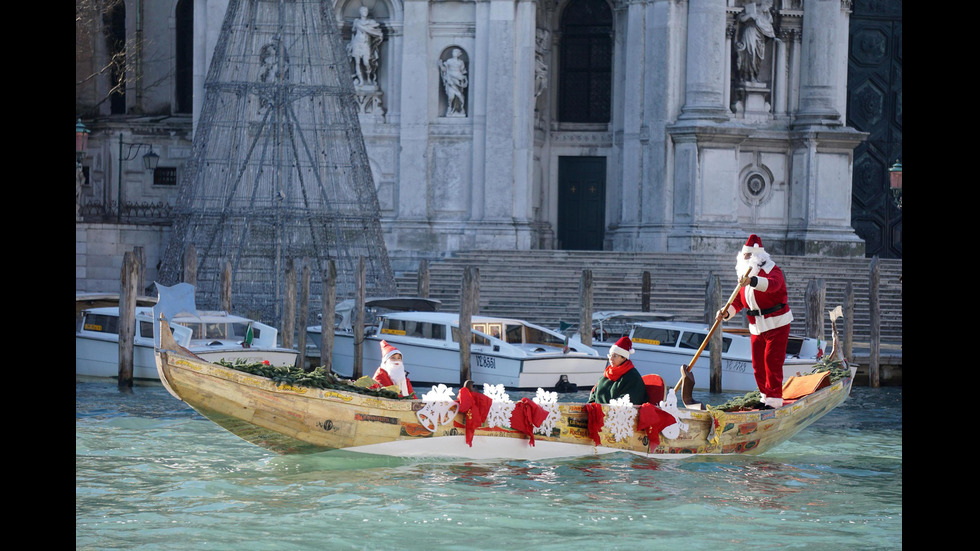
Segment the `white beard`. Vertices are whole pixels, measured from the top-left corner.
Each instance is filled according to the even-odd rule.
[[[407,386],[407,380],[404,368],[404,365],[402,361],[390,360],[383,365],[393,383],[399,387],[403,396],[407,396],[409,394]]]
[[[751,267],[749,277],[757,276],[760,271],[761,267],[765,265],[770,259],[770,254],[763,252],[753,253],[748,260],[744,259],[744,253],[737,253],[736,267],[737,277],[742,278]]]

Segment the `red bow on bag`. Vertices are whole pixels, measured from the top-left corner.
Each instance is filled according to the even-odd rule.
[[[492,404],[492,399],[481,393],[473,391],[465,387],[461,387],[459,394],[459,405],[458,412],[464,414],[465,424],[465,438],[468,445],[472,448],[472,442],[476,428],[480,427],[485,422]]]
[[[651,447],[659,445],[659,433],[665,428],[677,422],[673,415],[648,402],[641,405],[637,420],[637,429],[642,430],[646,432],[651,443]]]
[[[604,424],[604,413],[601,404],[594,402],[590,402],[585,405],[588,416],[588,432],[593,441],[596,446],[600,446],[601,442],[599,434]]]
[[[534,429],[540,426],[548,416],[548,412],[534,402],[527,398],[523,398],[520,402],[516,403],[510,418],[510,425],[512,429],[522,432],[530,437],[530,445],[534,447],[534,437],[533,433]]]

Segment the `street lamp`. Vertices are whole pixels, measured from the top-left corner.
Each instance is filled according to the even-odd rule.
[[[76,221],[80,221],[80,207],[81,189],[84,173],[82,166],[82,162],[87,146],[87,142],[90,131],[82,122],[78,117],[76,125],[76,217]]]
[[[87,148],[87,142],[90,131],[82,122],[78,117],[76,125],[76,164],[80,167],[85,152]]]
[[[890,177],[890,187],[892,191],[896,205],[901,211],[902,207],[902,166],[901,161],[897,160],[889,169]]]
[[[143,155],[143,160],[144,166],[147,171],[154,171],[159,161],[159,155],[154,152],[151,144],[143,143],[127,143],[123,142],[123,134],[120,132],[119,139],[118,176],[118,200],[117,223],[121,223],[121,216],[123,205],[123,191],[122,164],[124,160],[127,161],[134,159],[139,152],[144,146],[148,148],[149,152]],[[123,153],[123,145],[130,146],[125,155]]]

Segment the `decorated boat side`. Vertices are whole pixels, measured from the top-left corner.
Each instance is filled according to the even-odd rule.
[[[829,384],[828,372],[817,373],[817,388],[775,410],[724,411],[719,409],[691,409],[678,402],[673,389],[668,389],[662,401],[635,406],[627,398],[604,405],[558,402],[557,393],[539,389],[534,399],[511,400],[501,385],[484,385],[482,393],[468,387],[435,386],[419,400],[399,398],[394,393],[360,388],[321,369],[290,375],[287,367],[272,377],[205,361],[174,342],[167,324],[161,321],[161,343],[156,352],[157,369],[165,389],[210,420],[249,442],[278,453],[313,453],[339,450],[394,456],[475,459],[538,459],[598,455],[621,452],[656,458],[680,458],[695,455],[760,454],[779,445],[838,406],[850,394],[854,368],[848,368],[845,376]]]

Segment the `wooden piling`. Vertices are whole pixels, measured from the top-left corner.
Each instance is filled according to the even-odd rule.
[[[643,271],[642,276],[641,303],[641,312],[650,312],[651,285],[651,275],[650,271]]]
[[[591,269],[583,269],[582,272],[580,286],[580,313],[579,332],[582,344],[588,347],[592,347],[592,319],[593,297],[593,274]]]
[[[333,323],[336,307],[336,294],[337,272],[334,259],[327,260],[326,276],[323,282],[321,328],[320,363],[329,373],[332,369],[332,353],[334,345],[334,338]]]
[[[358,260],[358,268],[356,279],[353,333],[354,347],[353,370],[352,377],[355,381],[362,376],[363,370],[363,349],[365,316],[364,307],[366,296],[365,284],[366,280],[366,274],[365,259],[362,255]]]
[[[471,379],[470,348],[472,337],[472,317],[478,313],[479,295],[479,269],[468,265],[464,270],[461,288],[461,306],[459,318],[460,370],[460,385]]]
[[[137,295],[141,295],[145,294],[145,274],[146,258],[145,247],[141,246],[134,246],[134,255],[137,265],[137,270],[136,283],[135,287],[137,291]]]
[[[723,333],[721,324],[712,335],[709,341],[709,391],[715,393],[723,391],[722,369]],[[711,274],[707,283],[705,302],[705,322],[710,325],[714,324],[718,312],[724,305],[722,294],[720,278],[717,274]]]
[[[417,285],[417,293],[420,298],[428,298],[429,296],[430,276],[427,259],[423,259],[419,262]]]
[[[197,259],[196,248],[193,243],[189,243],[184,251],[183,260],[183,282],[189,283],[196,286],[197,274]]]
[[[308,258],[303,258],[299,294],[299,315],[298,320],[299,326],[297,347],[299,351],[296,365],[305,371],[307,367],[306,364],[306,328],[309,322],[309,307],[311,275],[310,270],[310,262]]]
[[[852,362],[854,358],[853,353],[853,340],[854,322],[855,302],[853,286],[852,282],[848,281],[845,286],[843,311],[844,319],[843,344],[843,350],[844,356],[847,361]]]
[[[138,271],[138,262],[133,252],[125,252],[122,263],[119,308],[118,349],[118,386],[120,390],[132,390],[133,383],[135,320],[135,309],[137,293]]]
[[[229,313],[232,311],[232,265],[230,261],[226,259],[220,277],[220,291],[221,309]]]
[[[807,337],[816,338],[823,342],[824,340],[824,323],[826,294],[826,290],[824,282],[822,278],[813,278],[808,281],[805,291],[805,302],[806,306],[805,317],[805,334]]]
[[[292,348],[295,327],[297,280],[295,265],[293,259],[289,258],[286,262],[283,303],[280,335],[282,346],[286,348]]]
[[[869,374],[869,386],[877,389],[880,385],[880,326],[881,322],[880,287],[880,266],[879,259],[876,254],[872,259],[870,265],[869,297],[870,315],[870,333]]]

